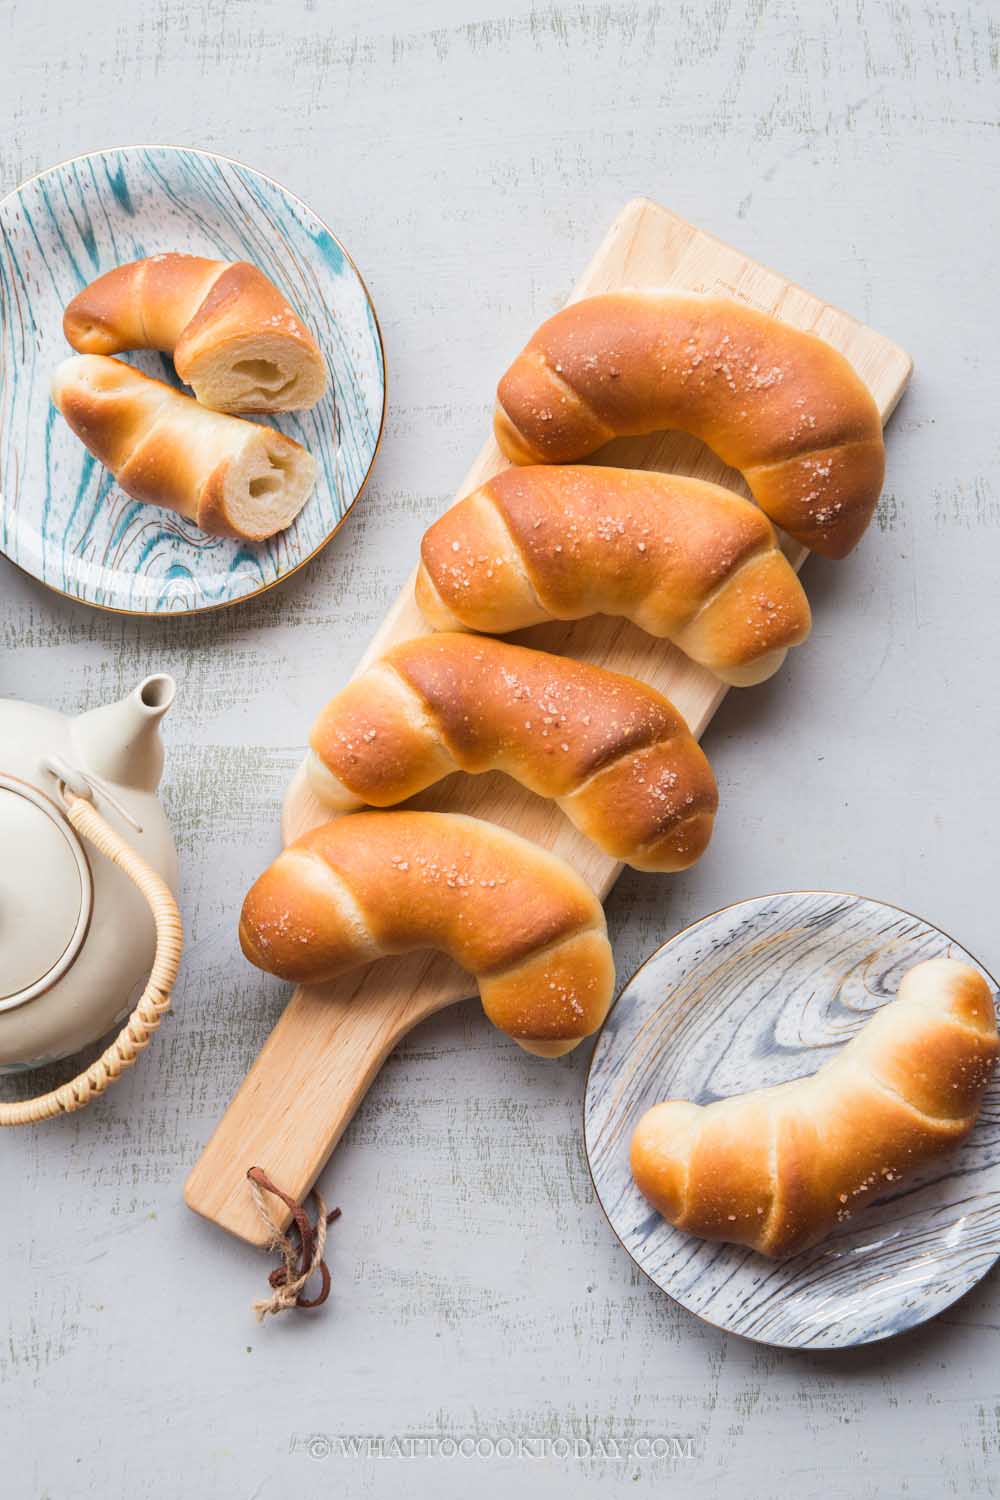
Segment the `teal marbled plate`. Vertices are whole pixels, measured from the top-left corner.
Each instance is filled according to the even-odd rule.
[[[97,607],[137,614],[183,613],[220,607],[265,590],[306,563],[335,533],[366,482],[379,445],[385,406],[385,369],[380,330],[366,287],[342,245],[308,207],[276,183],[241,164],[201,151],[168,147],[123,147],[75,158],[30,179],[0,203],[0,552],[49,587]],[[62,309],[82,287],[115,265],[166,250],[255,263],[283,290],[321,344],[331,375],[331,389],[311,411],[282,414],[273,424],[308,447],[318,462],[318,484],[293,526],[264,545],[210,538],[175,513],[131,501],[73,435],[48,400],[51,371],[71,350],[62,336]],[[149,374],[177,383],[169,357],[146,351],[124,357]]]

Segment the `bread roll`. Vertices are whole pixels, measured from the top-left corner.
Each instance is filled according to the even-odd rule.
[[[280,292],[260,270],[245,262],[232,263],[168,252],[123,265],[96,279],[70,302],[64,314],[64,332],[72,347],[82,353],[108,354],[148,347],[173,354],[176,371],[206,407],[225,412],[275,412],[311,407],[323,397],[329,377],[317,343]]]
[[[999,1047],[991,989],[977,971],[952,959],[936,958],[919,964],[904,975],[896,1000],[884,1005],[852,1040],[810,1077],[701,1106],[677,1100],[656,1105],[642,1116],[631,1142],[631,1168],[637,1187],[670,1223],[701,1238],[741,1243],[771,1257],[786,1256],[814,1244],[885,1193],[895,1193],[917,1171],[961,1142],[973,1128]]]
[[[361,813],[320,826],[287,847],[250,889],[243,906],[239,933],[243,952],[255,965],[286,980],[318,984],[382,956],[427,948],[443,951],[477,978],[484,1007],[491,1021],[529,1051],[545,1056],[561,1056],[598,1027],[606,1014],[614,990],[614,971],[602,907],[589,887],[561,859],[492,824],[460,815],[400,811]]]
[[[778,548],[773,528],[757,506],[721,487],[681,476],[589,466],[533,467],[504,471],[452,507],[424,535],[416,587],[417,604],[432,627],[504,633],[552,619],[573,620],[597,613],[626,617],[655,636],[664,637],[732,686],[762,682],[779,668],[789,648],[806,640],[811,625],[808,602],[793,570]]]
[[[586,457],[612,438],[672,428],[692,433],[742,474],[761,509],[800,543],[831,558],[844,557],[863,534],[875,509],[885,472],[881,418],[872,396],[847,359],[821,339],[727,297],[673,291],[623,291],[596,296],[571,304],[541,326],[499,383],[495,433],[505,455],[517,464],[566,463]]]
[[[212,535],[261,541],[290,526],[307,499],[315,480],[315,462],[297,442],[270,428],[211,411],[162,382],[147,377],[121,361],[93,354],[68,358],[57,368],[52,385],[52,400],[76,435],[115,477],[121,489],[136,500],[172,509]]]
[[[471,773],[501,770],[541,796],[554,798],[576,827],[611,855],[643,870],[676,871],[694,863],[708,843],[718,799],[716,784],[707,760],[678,712],[665,697],[631,677],[488,638],[442,633],[399,644],[349,684],[322,711],[310,735],[309,776],[315,793],[329,806],[343,812],[368,804],[383,808],[401,802],[458,769]]]

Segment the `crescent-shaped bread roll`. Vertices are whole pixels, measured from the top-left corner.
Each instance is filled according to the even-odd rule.
[[[423,949],[440,949],[477,978],[484,1008],[491,1021],[529,1051],[545,1056],[561,1056],[598,1027],[607,1012],[614,991],[614,970],[602,907],[590,888],[562,859],[495,825],[456,814],[401,811],[359,813],[318,827],[287,847],[259,878],[245,898],[238,932],[243,952],[257,966],[284,979],[309,984],[320,983],[380,957]]]
[[[625,617],[653,635],[666,638],[730,685],[750,685],[768,678],[779,668],[789,648],[807,639],[811,622],[808,602],[793,569],[778,548],[773,526],[756,505],[724,488],[681,476],[592,466],[532,467],[503,471],[452,507],[424,535],[416,584],[417,604],[432,627],[502,634],[552,619],[573,620],[597,613]]]
[[[271,428],[212,411],[160,381],[149,378],[123,362],[96,354],[70,357],[58,367],[52,382],[52,399],[72,430],[133,499],[175,510],[212,535],[261,541],[290,526],[307,499],[315,480],[315,461],[300,444]]]
[[[634,679],[584,663],[482,637],[443,633],[399,644],[345,687],[322,711],[310,735],[309,775],[314,791],[325,803],[343,813],[366,804],[383,808],[401,802],[458,769],[474,774],[499,769],[541,796],[554,798],[576,827],[611,855],[643,870],[674,871],[691,866],[707,846],[719,797],[707,759],[677,711],[664,696]]]
[[[881,418],[872,396],[847,359],[821,339],[727,297],[672,291],[624,291],[591,297],[570,305],[543,324],[503,377],[499,386],[494,429],[502,451],[516,464],[568,463],[585,457],[615,437],[675,428],[693,434],[742,474],[760,507],[801,544],[830,557],[843,557],[863,534],[875,509],[885,472]]]
[[[317,344],[279,290],[259,269],[245,262],[232,263],[167,252],[130,263],[107,272],[81,291],[66,307],[63,326],[69,344],[80,353],[108,354],[146,347],[172,353],[178,376],[192,387],[200,403],[225,412],[274,412],[312,407],[327,388],[327,369]]]
[[[810,1077],[701,1106],[677,1100],[656,1105],[641,1117],[631,1145],[631,1169],[638,1188],[672,1225],[703,1238],[744,1244],[768,1256],[786,1256],[812,1245],[885,1193],[895,1193],[913,1174],[963,1141],[975,1122],[998,1052],[997,1025],[990,988],[979,973],[961,962],[940,957],[918,964],[903,977],[896,1000],[884,1005],[851,1041]]]

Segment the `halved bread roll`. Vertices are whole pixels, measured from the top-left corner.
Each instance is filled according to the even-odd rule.
[[[299,513],[315,482],[315,461],[299,443],[270,428],[206,409],[195,400],[117,360],[96,354],[70,357],[58,367],[52,382],[52,399],[66,421],[92,454],[113,473],[120,487],[136,500],[173,509],[210,534],[261,541],[288,527]]]
[[[192,387],[200,404],[223,412],[277,412],[312,407],[325,394],[328,378],[323,357],[314,339],[277,287],[256,267],[245,262],[228,263],[185,254],[164,253],[114,268],[82,290],[65,308],[63,327],[72,348],[84,353],[110,354],[142,347],[172,353],[179,378]]]

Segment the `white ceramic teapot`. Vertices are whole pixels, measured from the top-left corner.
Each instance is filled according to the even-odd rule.
[[[164,762],[158,726],[173,700],[175,684],[168,675],[146,677],[123,701],[96,708],[73,720],[51,710],[12,700],[0,700],[0,1073],[30,1068],[64,1057],[94,1042],[133,1009],[154,964],[162,921],[154,923],[155,895],[177,915],[168,890],[176,887],[176,855],[169,828],[155,795]],[[84,1074],[84,1093],[107,1086]],[[84,1099],[51,1108],[32,1118],[78,1106]],[[136,1051],[145,1045],[138,1031],[131,1037]],[[135,1059],[125,1051],[117,1068]]]

